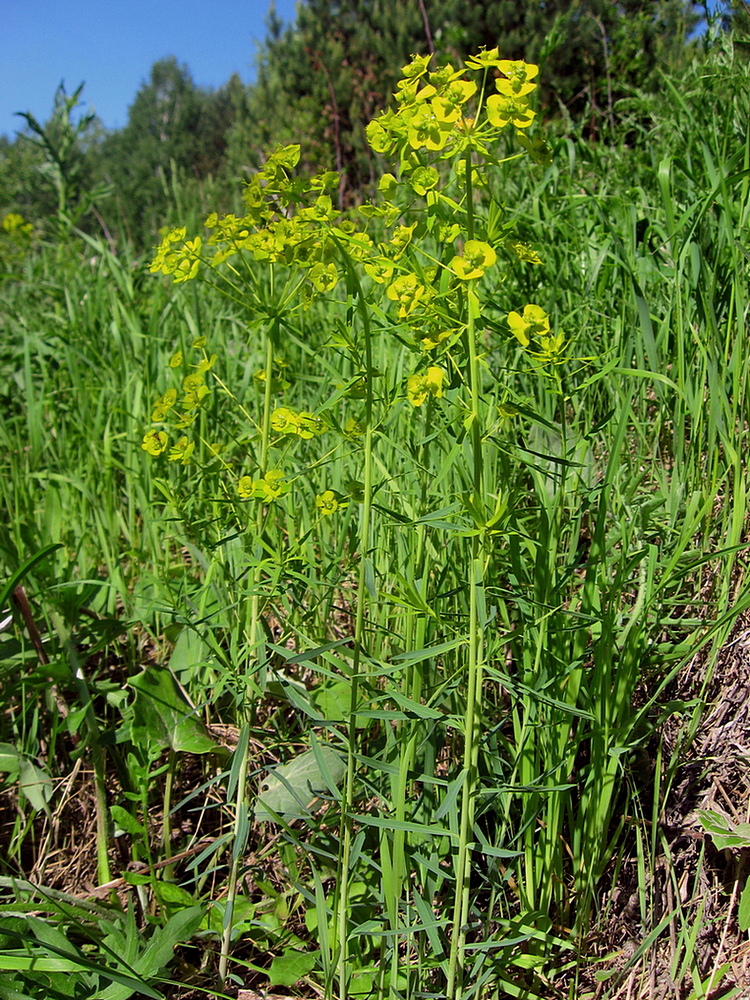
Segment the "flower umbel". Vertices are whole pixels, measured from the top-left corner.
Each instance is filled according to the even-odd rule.
[[[513,311],[508,314],[508,321],[511,331],[523,347],[528,347],[532,337],[544,336],[550,332],[550,325],[548,315],[539,305],[529,304],[524,307],[523,314]]]
[[[495,264],[497,258],[496,253],[490,245],[484,242],[476,240],[468,240],[464,246],[463,256],[455,256],[451,262],[451,270],[462,280],[469,280],[481,277],[487,268]]]
[[[427,399],[431,395],[437,398],[442,398],[444,394],[444,387],[447,380],[447,373],[438,366],[430,366],[426,373],[411,375],[407,381],[407,397],[415,407],[421,406]]]
[[[168,445],[168,435],[163,431],[159,431],[152,429],[143,436],[142,448],[149,454],[155,457],[159,455],[165,451]]]
[[[339,502],[333,490],[327,490],[316,496],[316,507],[322,516],[330,516],[335,513],[339,506]]]

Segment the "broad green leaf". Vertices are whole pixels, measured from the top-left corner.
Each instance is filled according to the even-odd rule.
[[[195,898],[187,891],[175,883],[155,881],[154,886],[154,891],[160,903],[176,908],[187,908],[195,905]]]
[[[738,922],[741,931],[746,932],[750,927],[750,881],[748,881],[742,891],[740,898],[738,914]]]
[[[20,755],[17,749],[13,745],[5,743],[0,743],[0,772],[5,772],[15,774],[19,771],[20,765]]]
[[[133,836],[145,836],[146,832],[145,827],[126,809],[120,806],[114,805],[110,807],[111,816],[114,822],[121,830]]]
[[[341,721],[348,717],[351,700],[351,682],[347,680],[340,680],[330,684],[323,684],[316,688],[313,695],[314,706],[322,718],[329,722]]]
[[[190,628],[183,628],[176,640],[172,654],[169,661],[169,668],[173,673],[181,678],[182,682],[187,684],[195,672],[195,668],[206,661],[208,653],[208,647],[199,634]]]
[[[280,956],[275,957],[268,972],[270,985],[291,987],[314,968],[316,963],[316,953],[302,952],[294,950],[287,950]]]
[[[173,675],[168,669],[150,667],[130,681],[130,686],[136,691],[131,729],[132,741],[137,745],[147,747],[169,748],[177,752],[201,754],[219,750],[219,746],[209,736],[196,714],[182,693]]]
[[[750,847],[750,823],[734,823],[728,818],[719,813],[710,810],[698,811],[698,817],[705,830],[709,833],[717,849],[722,850],[726,849],[739,850]]]
[[[332,782],[337,786],[345,774],[345,764],[340,754],[328,746],[322,746],[314,750],[306,751],[288,763],[276,768],[262,783],[255,809],[255,820],[261,822],[276,822],[275,813],[286,821],[302,818],[309,814],[309,807],[319,795],[330,795],[330,788],[321,770],[320,761],[327,770]]]
[[[351,681],[347,679],[342,679],[329,683],[324,683],[314,689],[312,697],[316,716],[323,719],[328,723],[340,722],[348,718],[351,705]],[[367,726],[367,718],[357,713],[355,724],[359,729]],[[360,710],[365,705],[365,701],[360,696],[358,706]]]
[[[19,781],[21,790],[36,811],[45,811],[52,796],[52,783],[47,773],[22,756],[19,760]]]

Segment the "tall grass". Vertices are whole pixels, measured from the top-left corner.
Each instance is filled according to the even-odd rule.
[[[300,978],[328,991],[397,996],[435,995],[544,997],[582,973],[602,889],[621,850],[637,849],[643,877],[662,849],[660,815],[676,768],[661,757],[641,766],[667,714],[681,713],[685,744],[701,722],[701,700],[664,707],[671,683],[699,652],[711,664],[748,600],[742,549],[747,537],[747,235],[750,149],[746,68],[719,39],[680,84],[665,79],[665,98],[637,97],[622,109],[628,129],[608,147],[560,137],[551,169],[505,176],[494,193],[545,260],[540,267],[508,263],[472,372],[476,431],[465,433],[458,388],[444,405],[415,409],[402,398],[412,355],[389,323],[378,316],[364,357],[351,348],[356,296],[284,313],[275,328],[209,290],[181,293],[146,275],[144,266],[89,240],[80,259],[49,248],[29,258],[22,280],[2,288],[2,492],[7,515],[0,529],[3,577],[26,586],[49,656],[39,662],[21,629],[3,634],[3,760],[20,808],[6,826],[4,898],[9,989],[39,997],[65,963],[81,976],[79,990],[156,982],[175,945],[197,934],[223,955],[226,981],[291,984]],[[116,877],[128,859],[149,866],[130,896],[90,905],[15,880],[30,873],[44,887],[42,845],[72,842],[65,830],[78,758],[102,762],[110,811],[100,814],[100,884]],[[367,433],[335,445],[324,435],[285,452],[295,498],[267,508],[240,503],[235,486],[254,455],[268,468],[268,410],[276,356],[284,353],[288,403],[341,422],[370,408]],[[154,464],[140,446],[153,401],[165,388],[169,358],[202,335],[219,358],[193,465]],[[181,724],[233,726],[227,750],[148,741],[134,678],[145,660],[152,674],[167,662],[180,687],[159,689]],[[571,338],[577,360],[553,379],[539,378],[506,332],[502,315],[527,300],[542,305]],[[253,823],[259,787],[296,788],[293,770],[268,772],[275,763],[293,765],[304,750],[312,755],[319,801],[296,802]],[[685,946],[679,973],[709,995],[689,943],[697,928],[681,909],[671,921],[651,913],[643,895],[643,937],[673,932]],[[352,501],[324,519],[314,497],[326,489]],[[149,818],[149,808],[172,816],[173,842]],[[376,375],[362,400],[356,383],[364,369]],[[257,278],[260,295],[277,302],[280,290]],[[46,935],[34,915],[41,892],[45,899]]]

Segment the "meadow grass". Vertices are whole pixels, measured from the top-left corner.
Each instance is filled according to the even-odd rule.
[[[266,317],[203,286],[173,287],[91,238],[75,249],[41,248],[0,291],[4,518],[0,539],[6,607],[23,584],[47,654],[40,659],[22,626],[2,632],[4,791],[1,996],[156,996],[176,945],[182,948],[173,976],[207,985],[307,983],[329,995],[543,997],[592,993],[594,946],[626,863],[636,869],[639,940],[634,957],[604,966],[612,995],[662,939],[672,942],[672,983],[696,998],[733,979],[719,952],[707,959],[695,946],[703,918],[679,891],[667,913],[650,896],[656,866],[671,855],[663,814],[681,759],[705,712],[701,689],[684,698],[680,677],[700,659],[704,683],[750,599],[746,582],[748,386],[746,347],[749,148],[747,70],[718,39],[709,55],[659,98],[633,97],[622,132],[605,145],[561,136],[551,168],[498,174],[489,187],[545,263],[506,262],[477,337],[483,356],[469,378],[476,418],[469,422],[458,374],[444,399],[413,408],[403,393],[415,356],[397,324],[375,313],[365,349],[351,343],[358,318],[356,293],[283,310],[285,277],[251,276]],[[151,459],[140,445],[156,398],[168,388],[170,358],[200,337],[217,357],[190,465]],[[574,361],[542,378],[504,325],[504,314],[526,302],[540,303],[569,338]],[[333,426],[369,410],[364,433],[274,444],[267,426],[275,379],[289,382],[282,404],[322,415]],[[236,490],[241,477],[274,464],[283,461],[293,492],[276,504],[243,503]],[[74,856],[83,823],[100,850],[78,885],[54,859]],[[328,490],[351,501],[325,517],[315,497]],[[301,766],[314,775],[317,803],[299,800]],[[678,720],[676,744],[663,744],[664,726]],[[112,884],[92,901],[87,883]],[[136,680],[144,664],[153,690]]]

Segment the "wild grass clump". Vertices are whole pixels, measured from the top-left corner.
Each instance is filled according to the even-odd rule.
[[[9,333],[1,349],[6,522],[0,529],[6,600],[21,628],[4,630],[1,767],[5,776],[2,954],[13,995],[151,996],[179,944],[174,976],[208,987],[293,985],[329,995],[542,997],[583,991],[617,880],[628,865],[638,873],[639,943],[622,976],[664,938],[672,940],[672,981],[702,997],[733,977],[721,956],[690,953],[701,919],[679,900],[665,913],[650,905],[647,885],[664,846],[664,810],[681,758],[702,717],[701,692],[677,696],[686,665],[701,661],[705,680],[748,600],[742,556],[747,539],[747,361],[742,333],[747,313],[746,227],[750,141],[726,142],[747,115],[747,70],[719,45],[661,102],[633,101],[626,143],[605,148],[562,137],[551,151],[533,126],[536,67],[483,52],[459,71],[416,59],[405,70],[396,105],[368,127],[372,148],[389,161],[377,200],[345,218],[333,206],[336,176],[297,177],[295,147],[277,149],[245,190],[245,218],[209,216],[204,232],[169,231],[150,269],[177,277],[180,288],[89,238],[84,261],[65,261],[51,248],[27,256],[23,281],[3,285],[0,306]],[[74,850],[82,823],[99,852],[87,863]],[[669,755],[660,742],[666,720],[680,734]],[[53,977],[70,972],[67,993]]]

